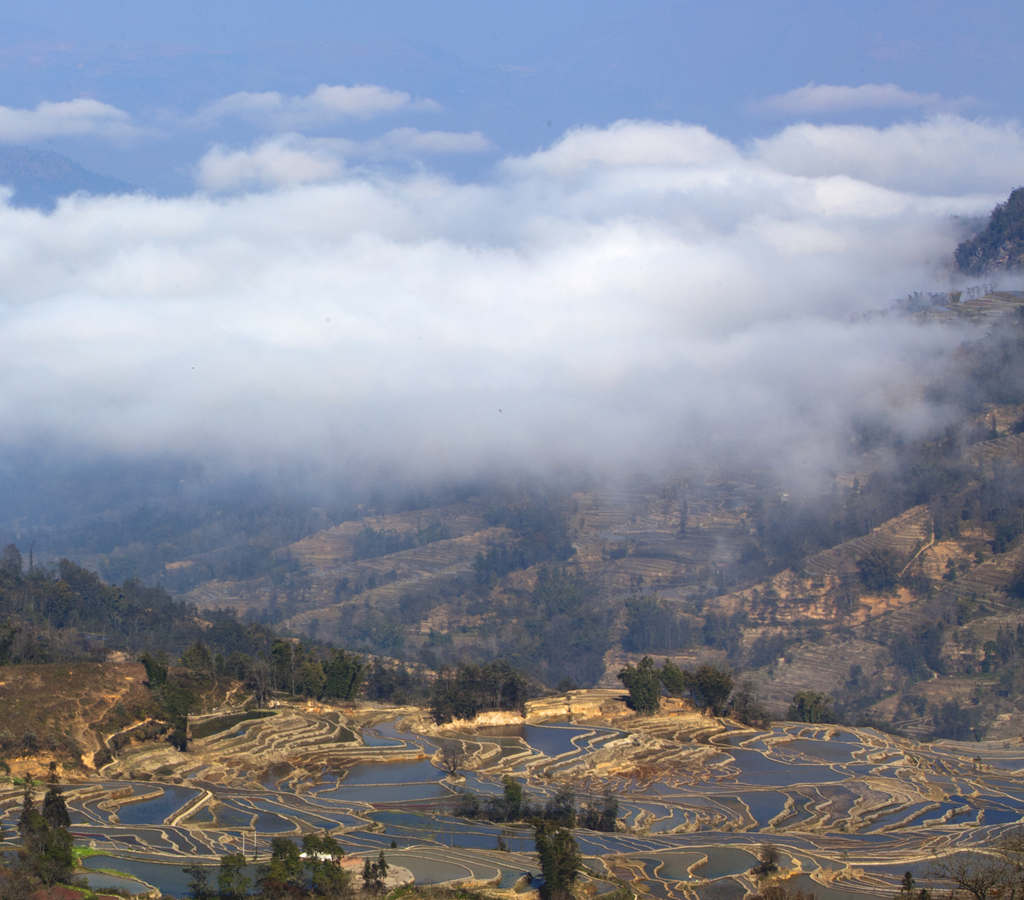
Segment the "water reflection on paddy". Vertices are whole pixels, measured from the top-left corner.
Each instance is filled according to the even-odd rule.
[[[185,874],[182,866],[136,859],[104,856],[95,856],[84,859],[83,864],[88,869],[109,869],[123,872],[144,882],[154,885],[167,895],[177,897],[189,896],[189,876]],[[215,885],[217,868],[211,865],[208,869],[210,883]]]
[[[852,761],[856,752],[862,749],[862,745],[835,741],[829,741],[802,739],[794,739],[774,743],[771,748],[773,755],[789,757],[793,756],[824,760],[837,763]]]
[[[400,803],[421,800],[448,798],[452,796],[451,792],[437,781],[411,784],[370,784],[358,786],[347,786],[343,784],[338,788],[318,794],[318,800],[323,801],[331,800],[345,802],[378,803]]]
[[[445,774],[433,765],[428,759],[411,762],[379,763],[363,763],[353,766],[338,784],[339,787],[362,785],[437,781]]]
[[[667,896],[676,884],[701,879],[700,897],[743,895],[741,881],[754,865],[761,841],[776,843],[790,867],[797,856],[805,872],[840,870],[846,861],[867,880],[824,886],[803,875],[797,883],[824,900],[846,900],[891,883],[894,893],[905,867],[897,861],[935,839],[943,849],[963,839],[955,825],[980,823],[968,840],[994,840],[1024,814],[1024,789],[1008,764],[998,772],[979,769],[938,746],[909,753],[891,740],[828,727],[785,725],[767,732],[739,731],[715,737],[692,755],[698,743],[666,738],[665,745],[681,749],[657,770],[660,780],[648,783],[631,771],[615,780],[621,821],[635,833],[574,832],[593,872],[603,871],[598,857],[622,856],[650,882],[651,896]],[[194,788],[116,782],[67,792],[74,822],[90,826],[76,829],[76,838],[118,852],[132,846],[170,855],[216,858],[254,826],[264,860],[272,835],[332,830],[346,851],[374,855],[382,848],[392,862],[409,867],[423,884],[474,876],[497,879],[507,887],[536,865],[532,829],[451,816],[455,792],[428,758],[408,759],[419,751],[432,754],[440,739],[400,733],[391,720],[361,732],[364,744],[381,748],[379,753],[357,752],[329,764],[339,775],[283,766],[262,772],[265,791],[211,787],[215,801],[194,813],[187,828],[154,827],[198,795]],[[460,737],[485,765],[483,772],[465,772],[464,788],[480,795],[501,795],[500,775],[508,773],[524,786],[531,803],[543,803],[588,748],[603,745],[624,732],[560,724],[512,726]],[[112,860],[111,866],[180,897],[188,888],[178,866],[137,860]],[[157,790],[161,795],[119,807],[125,830],[110,825],[102,803],[115,791],[135,796]],[[579,788],[583,802],[600,795],[600,778]],[[15,800],[4,806],[8,819],[18,814]],[[611,880],[595,885],[598,894],[613,887]],[[510,853],[497,853],[499,841]]]
[[[785,807],[787,797],[784,793],[776,791],[741,792],[738,796],[748,807],[751,815],[758,824],[763,827],[782,812]]]
[[[667,852],[658,856],[662,863],[658,872],[661,878],[677,881],[685,881],[691,878],[688,870],[707,856],[704,852],[695,850],[687,851]]]
[[[840,781],[848,777],[845,773],[824,765],[787,763],[768,758],[754,750],[730,748],[728,752],[740,771],[735,777],[738,782],[754,785],[782,785],[806,783],[815,784]]]
[[[162,822],[191,800],[199,796],[199,791],[189,788],[166,786],[159,786],[162,791],[160,795],[151,799],[131,802],[117,808],[117,815],[121,824],[130,825],[152,824]]]
[[[131,895],[148,893],[151,889],[140,882],[119,876],[98,872],[90,872],[80,876],[92,891],[119,891]]]
[[[577,747],[573,742],[573,738],[578,738],[590,734],[590,730],[576,727],[525,725],[523,729],[523,738],[529,746],[550,757],[578,751]]]
[[[410,736],[401,734],[396,729],[397,720],[390,720],[363,730],[360,735],[364,744],[369,747],[390,747],[403,746]]]
[[[728,875],[747,873],[757,862],[756,857],[748,851],[734,847],[716,847],[707,848],[707,861],[699,866],[694,870],[694,875],[701,878],[712,879]]]

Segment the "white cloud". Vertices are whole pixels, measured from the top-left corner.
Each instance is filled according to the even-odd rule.
[[[568,175],[597,166],[609,167],[638,165],[695,166],[731,162],[739,156],[731,143],[714,135],[702,126],[644,121],[622,120],[606,128],[582,127],[569,132],[551,147],[524,158],[512,158],[505,165],[512,172],[542,172],[552,175]]]
[[[468,154],[486,152],[494,148],[492,144],[480,131],[466,132],[453,132],[436,130],[424,131],[409,127],[405,127],[391,130],[379,138],[366,143],[366,147],[369,152],[388,152],[406,155],[435,154]]]
[[[204,160],[207,185],[288,185],[230,197],[70,199],[50,215],[0,206],[0,360],[0,432],[8,443],[48,440],[58,446],[268,462],[284,457],[327,462],[352,473],[374,465],[413,475],[466,475],[495,466],[680,464],[696,454],[721,458],[730,453],[797,466],[831,465],[842,451],[849,417],[870,412],[911,434],[935,415],[913,388],[957,346],[959,332],[900,320],[855,318],[891,297],[934,285],[955,241],[949,215],[984,212],[1013,185],[977,196],[974,158],[964,154],[935,191],[902,191],[854,172],[813,173],[786,135],[744,151],[699,127],[651,123],[619,123],[607,129],[579,129],[531,157],[507,161],[490,180],[458,184],[429,174],[397,175],[340,165],[339,150],[285,136],[242,153],[221,149]],[[969,146],[1015,152],[1003,126],[963,123],[958,138]],[[866,130],[862,154],[885,155],[893,138],[887,130]],[[922,124],[919,141],[938,139]]]
[[[281,135],[259,142],[248,148],[230,149],[216,144],[201,158],[196,169],[196,182],[205,190],[222,191],[329,181],[337,178],[344,168],[346,159],[406,159],[443,154],[480,153],[492,148],[491,143],[479,132],[422,131],[412,128],[393,129],[378,138],[362,141],[339,138],[312,138],[293,133]]]
[[[1015,122],[991,123],[945,114],[920,122],[897,124],[882,128],[854,125],[793,125],[768,138],[753,142],[752,156],[779,172],[811,176],[843,175],[891,187],[931,193],[962,193],[966,191],[992,191],[1004,193],[1020,183],[1024,169],[1024,130]]]
[[[230,117],[237,117],[260,121],[275,127],[291,128],[349,118],[366,118],[401,111],[437,111],[440,107],[434,100],[413,98],[410,94],[376,85],[363,84],[350,86],[320,84],[311,93],[302,96],[286,95],[276,92],[238,92],[222,98],[204,107],[198,115],[198,121],[207,123]]]
[[[947,100],[937,93],[922,93],[906,90],[893,83],[871,83],[854,86],[811,83],[798,88],[768,97],[754,105],[761,110],[785,115],[814,116],[846,112],[853,110],[902,110],[921,109],[932,110],[962,107],[972,102],[965,98],[954,101]]]
[[[77,98],[69,101],[51,102],[41,102],[33,109],[24,109],[0,106],[0,141],[14,143],[34,141],[56,137],[90,135],[109,138],[119,138],[129,136],[137,132],[128,113],[116,107],[88,98]]]
[[[282,135],[260,143],[249,149],[233,150],[217,145],[210,149],[198,163],[196,177],[200,186],[206,190],[221,191],[255,187],[272,187],[330,180],[338,176],[343,169],[343,160],[328,150],[297,135]]]

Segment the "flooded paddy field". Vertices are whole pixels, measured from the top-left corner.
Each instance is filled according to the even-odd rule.
[[[572,788],[579,803],[598,803],[607,789],[619,800],[617,832],[575,830],[589,881],[598,894],[640,880],[657,897],[740,897],[755,884],[751,871],[762,844],[773,844],[790,885],[827,900],[893,895],[905,870],[927,886],[937,857],[984,846],[1024,822],[1024,751],[1019,746],[912,742],[868,729],[780,724],[767,731],[742,730],[695,714],[616,718],[615,722],[521,721],[499,726],[438,729],[414,710],[368,721],[284,707],[272,714],[209,731],[170,762],[163,746],[111,764],[96,780],[64,785],[76,843],[101,852],[87,860],[90,885],[142,891],[154,885],[170,897],[187,895],[183,866],[198,862],[215,867],[222,854],[244,852],[253,862],[267,859],[272,838],[328,831],[355,857],[384,853],[392,864],[406,868],[420,884],[475,882],[502,888],[525,884],[539,873],[530,827],[455,816],[460,791],[497,797],[505,775],[521,783],[530,801],[541,805],[560,788]],[[467,754],[455,776],[440,768],[441,741],[459,741]],[[11,834],[21,805],[19,788],[0,794],[4,831]],[[147,752],[158,753],[167,777],[153,780],[125,777],[144,768]]]

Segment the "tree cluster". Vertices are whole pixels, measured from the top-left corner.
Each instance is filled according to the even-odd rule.
[[[628,665],[617,675],[629,692],[629,706],[641,714],[651,714],[659,709],[662,690],[673,696],[687,695],[698,709],[710,711],[714,715],[726,715],[730,709],[730,700],[733,690],[733,678],[729,672],[713,665],[705,664],[693,671],[681,669],[668,659],[659,670],[650,657],[645,655],[637,666]],[[750,687],[744,687],[742,708],[745,715],[752,717],[762,714]]]
[[[835,722],[835,717],[832,707],[832,698],[824,693],[807,690],[799,692],[794,696],[786,715],[789,720],[818,724]]]
[[[287,837],[274,837],[271,843],[271,855],[268,862],[258,867],[254,879],[250,876],[244,856],[238,853],[222,856],[216,872],[216,888],[210,883],[213,870],[208,866],[194,865],[184,868],[189,880],[189,894],[195,900],[244,900],[249,897],[258,900],[299,900],[303,898],[327,898],[345,900],[355,896],[351,875],[337,864],[344,855],[340,845],[329,833],[304,835],[300,846]]]
[[[433,686],[430,707],[434,721],[440,724],[455,719],[471,719],[481,711],[491,709],[515,710],[522,711],[530,693],[524,677],[503,660],[480,665],[474,664],[463,664],[454,669],[446,668],[439,672]]]
[[[567,828],[581,827],[597,831],[612,832],[616,831],[619,808],[617,798],[608,790],[599,798],[580,804],[574,791],[565,785],[557,789],[543,805],[530,802],[519,782],[507,774],[503,779],[503,794],[482,799],[468,790],[461,793],[454,809],[456,815],[467,818],[481,818],[495,822],[534,821]]]
[[[22,842],[18,852],[18,867],[27,881],[49,885],[68,881],[73,870],[72,839],[70,832],[70,820],[60,785],[55,780],[51,781],[45,795],[41,812],[36,806],[32,780],[29,776],[25,783],[22,806],[17,828]]]

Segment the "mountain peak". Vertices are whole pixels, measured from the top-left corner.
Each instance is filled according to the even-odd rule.
[[[1024,267],[1024,188],[1017,188],[1010,193],[1007,200],[994,208],[984,229],[973,237],[961,243],[954,252],[958,270],[969,275],[980,275],[989,271],[1019,269]]]
[[[134,190],[133,186],[114,178],[96,173],[84,168],[71,159],[53,151],[19,146],[0,146],[0,185],[6,185],[13,189],[12,205],[52,210],[60,197],[80,192],[98,195],[128,193]]]

